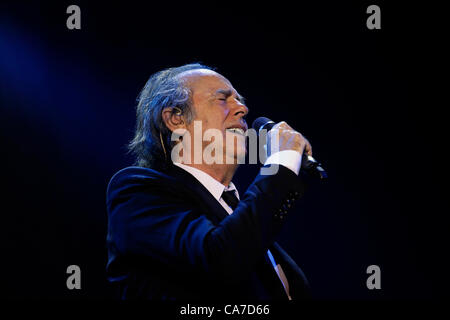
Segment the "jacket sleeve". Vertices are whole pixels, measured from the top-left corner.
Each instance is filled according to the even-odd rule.
[[[258,175],[242,198],[238,206],[231,215],[225,218],[217,225],[208,219],[208,215],[183,196],[183,190],[179,190],[173,182],[159,177],[142,179],[134,175],[119,175],[111,181],[107,195],[107,204],[109,219],[108,239],[115,247],[118,253],[122,255],[143,256],[175,269],[181,273],[200,274],[215,280],[219,279],[229,282],[238,282],[248,274],[274,240],[281,227],[285,217],[295,200],[301,196],[303,189],[300,178],[287,168],[281,166],[276,175]]]

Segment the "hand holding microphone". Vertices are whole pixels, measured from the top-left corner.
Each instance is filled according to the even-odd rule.
[[[278,146],[277,151],[292,150],[296,151],[302,154],[306,153],[307,155],[312,156],[312,148],[309,142],[301,133],[296,131],[291,127],[284,121],[275,124],[268,133],[267,142],[267,156],[270,156],[272,153],[272,143],[274,139],[278,136]]]
[[[252,127],[258,132],[262,129],[268,130],[267,143],[267,148],[268,156],[271,156],[271,144],[273,139],[277,136],[276,133],[278,133],[278,147],[277,151],[290,150],[296,151],[302,154],[302,161],[301,168],[303,169],[311,175],[315,176],[321,179],[327,179],[327,174],[321,166],[312,156],[312,148],[308,140],[300,133],[296,131],[285,122],[284,121],[277,124],[268,118],[260,117],[253,122]]]

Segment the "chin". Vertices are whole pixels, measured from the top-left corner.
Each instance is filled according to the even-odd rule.
[[[231,152],[226,153],[226,159],[225,163],[243,164],[245,163],[245,159],[247,152],[247,150],[245,144],[243,145],[236,145],[233,151],[235,151],[230,153]]]
[[[243,164],[245,162],[245,158],[247,151],[246,139],[245,136],[237,135],[232,134],[232,137],[228,133],[225,139],[233,139],[231,140],[223,140],[226,141],[224,147],[225,163]],[[227,148],[228,145],[232,148]]]

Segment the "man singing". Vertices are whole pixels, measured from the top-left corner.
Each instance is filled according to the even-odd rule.
[[[277,151],[272,153],[269,147],[263,169],[273,165],[279,165],[276,174],[258,174],[246,192],[241,195],[231,180],[239,164],[238,159],[246,152],[245,133],[248,128],[245,120],[248,110],[241,96],[226,78],[202,64],[189,64],[180,67],[163,70],[151,76],[140,94],[137,109],[137,121],[135,135],[129,146],[136,157],[136,166],[124,168],[112,177],[107,190],[108,232],[107,239],[108,256],[107,271],[108,280],[116,287],[121,299],[187,300],[192,301],[265,300],[296,300],[309,298],[308,283],[300,268],[275,241],[287,215],[293,204],[302,194],[303,187],[302,180],[298,177],[303,152],[311,154],[311,146],[305,138],[284,122],[278,124],[268,133],[268,145],[278,145]],[[204,152],[212,141],[194,139],[199,133],[202,137],[209,132],[218,133],[213,140],[222,141],[223,149],[215,150],[215,161],[204,161]]]

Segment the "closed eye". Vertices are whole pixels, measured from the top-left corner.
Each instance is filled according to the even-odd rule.
[[[231,96],[233,95],[233,92],[229,89],[220,89],[215,92],[221,97],[217,100],[225,101]],[[246,103],[244,101],[245,99],[238,93],[236,93],[235,99],[242,104]]]
[[[227,100],[229,96],[225,94],[221,94],[221,96],[219,96],[218,100],[224,101],[228,101]]]

